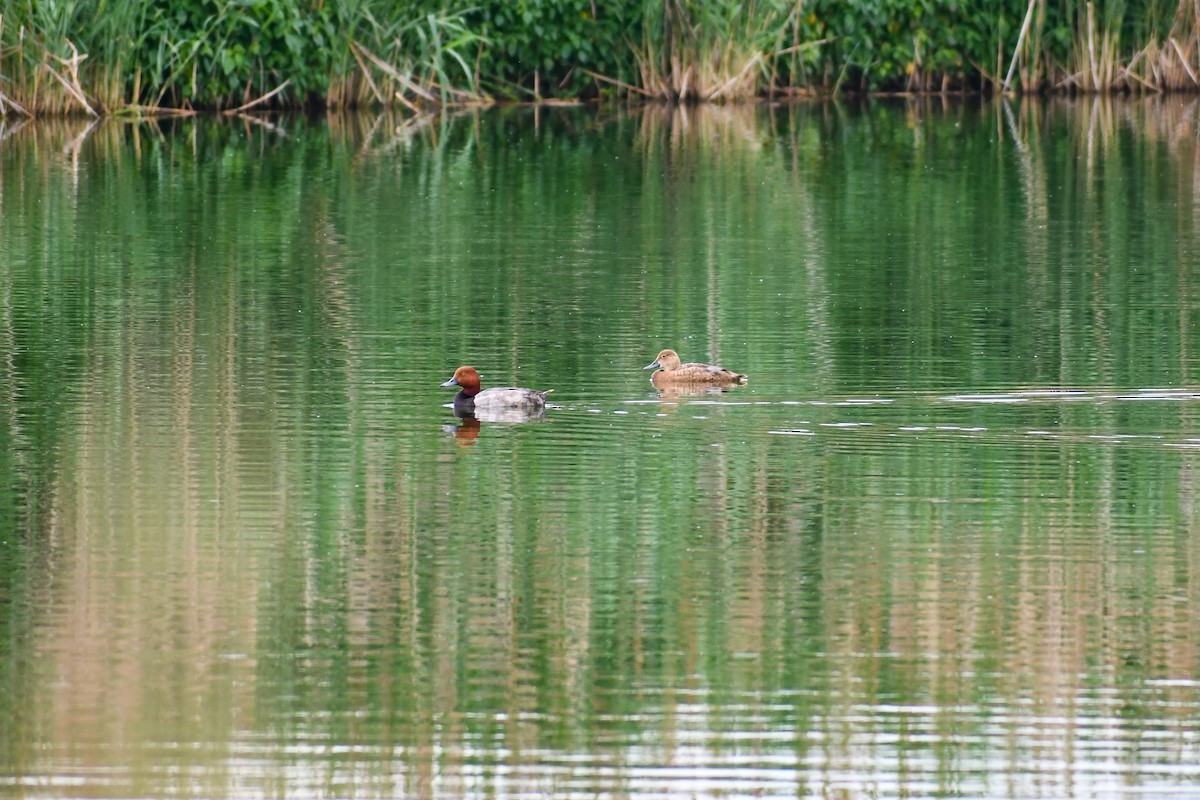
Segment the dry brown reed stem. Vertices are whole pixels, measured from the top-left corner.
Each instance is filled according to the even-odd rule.
[[[647,50],[638,54],[641,89],[589,72],[592,77],[635,91],[643,95],[671,101],[684,101],[697,100],[705,102],[754,96],[756,84],[755,67],[767,67],[767,55],[759,51],[747,53],[729,45],[717,50],[706,51],[689,50],[677,43],[661,65]]]
[[[2,91],[0,91],[0,117],[7,116],[7,109],[10,107],[28,118],[32,118],[33,114],[18,103],[10,98]],[[3,15],[0,13],[0,33],[3,29]]]
[[[52,53],[48,54],[53,58],[61,63],[65,69],[69,71],[70,80],[64,77],[47,63],[43,63],[43,67],[62,84],[69,94],[79,102],[89,114],[95,117],[100,116],[87,101],[84,91],[80,83],[78,71],[81,63],[88,58],[87,54],[79,54],[76,48],[70,40],[66,40],[66,44],[70,49],[73,55],[69,58],[65,58]]]
[[[1088,58],[1090,70],[1092,77],[1092,88],[1098,88],[1100,81],[1096,68],[1095,57],[1095,33],[1094,4],[1089,0],[1086,6],[1087,14],[1087,38]]]
[[[748,76],[754,67],[763,63],[762,57],[762,53],[755,53],[745,65],[740,72],[728,79],[725,83],[710,91],[702,98],[705,100],[712,100],[720,98],[726,92],[745,80]]]
[[[407,90],[433,105],[438,105],[439,101],[435,96],[423,89],[406,76],[402,74],[394,67],[372,53],[356,41],[352,41],[350,46],[356,49],[377,67]]]
[[[290,83],[290,77],[273,90],[259,97],[236,108],[222,112],[227,115],[237,114],[255,106],[262,104],[286,88]]]
[[[33,114],[18,103],[10,98],[0,90],[0,117],[7,116],[7,109],[11,108],[28,118],[33,118]]]
[[[350,50],[358,65],[360,70],[372,93],[380,104],[386,106],[387,102],[384,96],[371,77],[361,57],[355,44],[352,41]]]
[[[1188,57],[1183,51],[1178,42],[1174,37],[1170,37],[1168,40],[1172,45],[1179,58],[1181,65],[1188,75],[1194,84],[1200,83],[1197,79],[1196,73],[1191,68],[1188,62]]]
[[[652,93],[643,88],[606,76],[600,74],[585,68],[580,67],[581,71],[593,78],[602,82],[608,83],[642,95],[646,97],[651,97]]]
[[[1089,2],[1086,7],[1085,25],[1074,45],[1073,62],[1070,66],[1071,71],[1056,84],[1056,89],[1072,86],[1082,92],[1106,92],[1128,87],[1129,68],[1121,66],[1118,51],[1118,33],[1114,30],[1104,30],[1098,34],[1093,3]]]
[[[1009,91],[1013,74],[1026,37],[1031,24],[1034,13],[1038,0],[1030,0],[1027,10],[1012,57],[1009,68],[1002,87],[1004,92]]]
[[[1154,45],[1152,43],[1134,55],[1128,64],[1123,68],[1122,73],[1123,79],[1127,81],[1132,80],[1137,82],[1152,91],[1158,92],[1162,90],[1161,85],[1144,79],[1133,70],[1138,62]]]
[[[397,90],[392,93],[397,100],[414,113],[419,114],[421,113],[421,108],[404,96],[403,92]]]

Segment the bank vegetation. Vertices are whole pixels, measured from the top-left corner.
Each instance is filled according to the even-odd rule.
[[[718,102],[759,97],[870,92],[925,93],[1163,92],[1200,89],[1200,3],[1191,0],[813,0],[580,0],[305,0],[14,0],[0,15],[0,113],[30,115],[80,112],[95,115],[193,112],[202,109],[402,107],[416,112],[451,104],[521,101],[566,102],[612,99]]]

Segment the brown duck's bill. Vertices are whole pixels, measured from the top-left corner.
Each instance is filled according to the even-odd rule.
[[[452,376],[449,380],[441,384],[441,387],[445,388],[449,387],[458,386],[459,384],[456,378]]]
[[[657,360],[656,360],[644,367],[643,370],[657,369],[661,368],[661,363]]]

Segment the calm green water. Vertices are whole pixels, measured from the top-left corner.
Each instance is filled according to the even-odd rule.
[[[675,111],[500,110],[414,124],[398,118],[248,120],[0,125],[0,795],[34,798],[900,798],[1200,797],[1200,104],[1192,98],[1117,103],[812,105]],[[556,389],[543,421],[472,425],[453,416],[441,381],[468,362],[490,383]],[[749,385],[726,393],[659,397],[641,369],[663,347],[749,373]]]

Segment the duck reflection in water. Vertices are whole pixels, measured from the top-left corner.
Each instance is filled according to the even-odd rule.
[[[453,433],[455,437],[460,443],[471,444],[478,438],[481,428],[481,422],[494,423],[519,423],[546,422],[544,411],[534,414],[510,410],[506,411],[486,410],[479,410],[475,413],[465,413],[459,408],[454,408],[454,414],[462,421],[457,425],[445,425],[443,430]]]
[[[480,420],[472,414],[459,415],[456,411],[456,416],[461,416],[461,423],[457,425],[447,425],[443,428],[448,432],[452,432],[459,444],[466,446],[473,445],[479,434],[481,426]]]
[[[739,385],[735,383],[721,385],[709,384],[691,384],[669,383],[659,384],[652,379],[652,383],[657,390],[657,397],[661,400],[672,400],[686,397],[709,396],[721,395],[728,390]]]
[[[666,349],[660,352],[653,362],[647,365],[644,370],[655,370],[651,376],[651,382],[659,391],[660,397],[667,399],[695,395],[714,394],[747,383],[747,376],[719,366],[696,362],[682,363],[680,358],[674,350]]]

